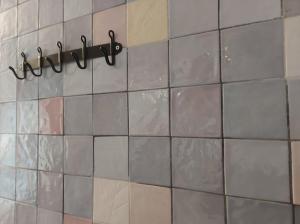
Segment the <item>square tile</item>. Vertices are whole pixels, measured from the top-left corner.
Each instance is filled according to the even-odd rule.
[[[179,88],[175,88],[171,90],[171,131],[172,136],[202,137],[221,137],[221,92],[220,85],[208,85],[206,86],[191,87]]]
[[[180,224],[184,223],[195,224],[202,223],[209,224],[225,224],[224,203],[224,197],[220,195],[216,195],[199,192],[177,189],[173,189],[173,224]]]
[[[256,22],[273,19],[281,16],[281,0],[247,0],[242,2],[238,0],[224,0],[220,2],[220,24],[221,28]]]
[[[92,13],[92,0],[64,0],[64,21],[65,21],[78,17]]]
[[[170,186],[171,178],[171,172],[170,167],[171,163],[170,158],[170,139],[167,137],[131,137],[129,145],[130,167],[130,180],[136,182],[164,186]]]
[[[0,102],[4,102],[15,101],[16,99],[16,82],[17,84],[16,78],[12,75],[11,71],[6,71],[1,73],[0,74]]]
[[[39,3],[39,26],[40,28],[43,27],[59,23],[63,21],[63,0],[40,0]]]
[[[16,155],[16,166],[20,168],[35,169],[37,169],[37,163],[38,143],[38,136],[36,135],[17,135]]]
[[[286,98],[286,89],[284,80],[274,79],[275,80],[251,81],[252,82],[224,84],[223,88],[223,96],[224,112],[223,116],[224,120],[224,136],[232,138],[280,139],[287,139],[287,115],[286,109],[287,105]]]
[[[227,197],[227,224],[240,224],[242,219],[244,224],[264,224],[268,223],[277,224],[292,224],[293,222],[292,213],[292,209],[291,205],[286,204],[282,204],[271,202],[252,200],[240,198]]]
[[[64,180],[64,212],[68,214],[74,215],[78,217],[87,218],[92,218],[93,204],[93,179],[88,177],[71,176],[65,175]]]
[[[38,44],[38,31],[34,31],[34,32],[29,33],[18,37],[18,45],[17,54],[18,64],[20,64],[23,62],[23,58],[21,55],[22,51],[23,52],[26,54],[26,58],[29,60],[33,59],[36,57]],[[29,72],[26,74],[29,76],[28,79],[30,79],[30,78],[31,73]]]
[[[34,100],[36,101],[28,101],[18,102],[17,105],[17,126],[18,130],[17,130],[19,134],[37,134],[38,132],[38,101]]]
[[[17,36],[17,7],[15,7],[1,13],[0,16],[1,29],[0,34],[0,40],[9,39],[14,37]]]
[[[296,206],[295,209],[295,224],[299,224],[300,222],[300,206]]]
[[[163,136],[169,136],[169,91],[166,89],[160,89],[162,90],[157,90],[134,92],[129,92],[129,129],[130,135],[140,135]]]
[[[63,96],[63,78],[62,74],[58,74],[53,71],[52,68],[48,67],[50,68],[43,69],[43,74],[40,78],[39,76],[39,85],[38,83],[39,91],[39,98],[49,98]]]
[[[19,5],[18,6],[18,34],[22,34],[31,32],[38,29],[38,0],[31,0]]]
[[[28,170],[22,169],[17,169],[16,172],[16,201],[22,202],[30,204],[36,204],[37,188],[37,171]]]
[[[0,72],[6,71],[10,65],[11,66],[15,68],[16,68],[17,60],[17,55],[16,57],[17,49],[17,39],[15,38],[13,39],[12,39],[0,42],[1,51],[0,58],[1,62],[0,67]],[[11,72],[10,70],[10,74],[13,75]]]
[[[38,207],[41,208],[47,209],[52,211],[61,212],[63,211],[63,175],[61,174],[52,173],[39,171],[38,184]]]
[[[3,0],[1,1],[0,10],[1,12],[17,5],[17,0]]]
[[[288,80],[288,84],[289,112],[289,118],[290,138],[292,139],[300,139],[300,103],[298,99],[299,99],[300,89],[300,79],[291,79],[293,80]]]
[[[16,175],[15,173],[15,169],[10,167],[4,166],[0,166],[0,197],[9,199],[14,200],[15,200],[15,194],[16,196],[15,187],[15,179]],[[1,214],[1,210],[2,210],[1,208],[0,212]]]
[[[64,224],[92,224],[92,220],[88,219],[82,218],[77,217],[65,214],[64,217]]]
[[[94,163],[95,161],[94,167],[95,171],[94,172],[95,177],[99,177],[106,178],[121,180],[128,180],[128,137],[123,137],[96,137],[94,144]]]
[[[61,213],[51,211],[39,208],[38,209],[37,220],[37,224],[62,224],[63,218],[63,214]]]
[[[168,42],[163,42],[153,43],[136,47],[132,47],[128,49],[128,86],[129,90],[139,90],[148,89],[163,88],[168,87]]]
[[[17,87],[16,85],[17,91],[17,99],[20,100],[27,100],[38,99],[39,90],[38,85],[38,79],[34,77],[31,73],[26,74],[28,75],[26,80],[17,80]],[[15,78],[14,76],[11,77]]]
[[[93,0],[93,12],[101,11],[106,10],[110,8],[112,8],[119,5],[126,3],[126,0]]]
[[[0,208],[1,206],[0,215],[1,219],[0,223],[3,224],[15,224],[15,202],[13,201],[2,199],[0,197]]]
[[[127,25],[128,33],[128,46],[142,45],[143,44],[165,40],[168,38],[168,0],[154,0],[150,1],[146,0],[137,0],[128,2],[127,7],[128,27]]]
[[[129,183],[127,182],[112,180],[101,179],[95,178],[94,181],[94,208],[93,223],[119,224],[129,224]]]
[[[16,133],[16,103],[12,102],[13,103],[4,103],[0,104],[0,133]]]
[[[188,0],[184,1],[178,0],[169,0],[170,7],[170,33],[171,37],[175,37],[198,33],[211,30],[214,30],[218,28],[218,0]]]
[[[223,155],[222,148],[222,144],[221,140],[208,139],[186,138],[172,138],[172,164],[173,186],[176,187],[181,188],[223,194],[223,165],[222,159]]]
[[[268,78],[283,77],[284,75],[284,50],[283,24],[282,20],[272,20],[274,21],[263,22],[240,27],[222,30],[221,33],[222,69],[222,80],[225,82],[260,79]]]
[[[61,23],[54,25],[43,28],[38,31],[39,41],[38,43],[39,45],[43,50],[43,54],[46,55],[55,54],[58,52],[57,41],[61,41],[63,44],[63,24]]]
[[[170,188],[159,187],[147,185],[136,184],[132,183],[130,186],[130,223],[133,224],[171,224],[171,195]]]
[[[101,94],[93,96],[93,131],[94,135],[128,135],[128,123],[127,100],[127,93],[112,93],[110,94]]]
[[[17,203],[16,206],[16,224],[36,224],[36,217],[37,211],[36,207],[28,205]]]
[[[15,150],[16,146],[16,138],[14,134],[1,134],[0,137],[0,144],[1,148],[0,153],[0,167],[1,165],[8,166],[15,166],[15,162],[16,152]]]
[[[172,87],[177,86],[184,86],[201,84],[210,83],[216,83],[220,82],[219,54],[219,34],[217,31],[208,33],[173,39],[170,42],[170,84]]]
[[[39,135],[39,157],[38,161],[39,161],[38,165],[38,169],[41,170],[55,172],[63,172],[63,137],[61,136],[53,136]]]
[[[86,96],[65,97],[64,100],[64,104],[65,108],[64,113],[64,118],[65,134],[74,135],[91,135],[92,133],[92,127],[93,123],[92,116],[92,96],[90,95],[84,95]]]
[[[58,135],[63,134],[63,98],[61,97],[56,97],[58,98],[54,98],[44,99],[39,101],[39,133],[42,134],[56,134]]]
[[[225,184],[226,194],[230,195],[276,201],[289,202],[290,200],[289,166],[289,148],[287,142],[279,141],[240,140],[225,140],[224,152],[225,170]]]
[[[292,142],[292,171],[293,189],[293,200],[294,204],[296,204],[300,205],[300,142]]]
[[[290,16],[295,16],[300,14],[300,2],[297,0],[284,0],[283,3],[283,14],[285,17]]]
[[[64,139],[64,173],[74,175],[88,176],[92,176],[93,174],[93,162],[94,158],[93,151],[93,137],[91,136],[65,136]]]

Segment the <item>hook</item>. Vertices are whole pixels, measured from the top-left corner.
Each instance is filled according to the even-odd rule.
[[[39,46],[37,49],[37,50],[39,54],[38,59],[38,66],[40,71],[39,74],[36,74],[34,71],[34,70],[30,64],[26,61],[25,62],[25,66],[28,67],[31,72],[34,76],[40,77],[42,74],[43,59],[42,56],[42,50]]]
[[[23,58],[22,69],[23,73],[23,77],[20,77],[12,66],[9,66],[9,68],[13,73],[16,78],[20,80],[22,80],[26,79],[27,75],[26,66],[25,67],[26,61],[26,57],[24,52],[22,52],[21,55]]]
[[[59,73],[61,73],[63,71],[62,60],[62,44],[59,40],[57,43],[58,49],[59,47],[58,57],[59,69],[56,69],[53,62],[49,57],[45,57],[45,58],[48,62],[52,68],[54,72]]]
[[[111,40],[110,48],[111,58],[111,62],[109,58],[109,52],[108,54],[107,49],[101,46],[100,45],[100,49],[104,55],[105,59],[107,64],[111,66],[115,65],[115,59],[116,51],[118,51],[120,50],[120,46],[115,42],[115,34],[113,30],[109,30],[109,32],[108,33]]]
[[[76,53],[72,52],[71,51],[71,55],[74,59],[80,69],[86,69],[87,67],[86,51],[86,46],[87,48],[86,44],[87,40],[86,42],[86,38],[83,34],[81,37],[82,44],[83,42],[82,53],[83,65],[80,64],[79,56]]]

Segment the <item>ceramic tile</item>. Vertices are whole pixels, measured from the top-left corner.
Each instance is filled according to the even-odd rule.
[[[92,176],[93,174],[93,162],[94,158],[93,151],[93,137],[91,136],[65,136],[64,139],[64,173],[70,174],[73,175],[79,175]]]
[[[45,68],[47,69],[43,69],[43,73],[42,77],[39,78],[39,82],[38,86],[39,90],[39,98],[47,98],[63,96],[63,78],[62,74],[58,74],[53,71],[52,68]]]
[[[176,224],[188,223],[191,224],[203,223],[208,224],[225,224],[224,203],[224,197],[220,195],[216,195],[199,192],[195,192],[186,190],[174,189],[173,192],[173,223]]]
[[[221,140],[205,139],[189,138],[173,138],[172,143],[172,164],[173,186],[186,189],[196,190],[215,193],[223,193],[223,180],[222,149],[222,144]]]
[[[19,134],[37,134],[38,132],[38,101],[25,101],[21,102],[17,102],[17,130]]]
[[[182,88],[176,88],[171,90],[171,128],[172,136],[204,137],[220,137],[221,133],[221,100],[220,85],[209,85],[207,86],[192,87]]]
[[[40,28],[62,22],[63,20],[63,0],[40,0],[39,3],[39,26]]]
[[[128,126],[127,103],[127,93],[113,93],[111,94],[101,94],[93,96],[93,131],[94,135],[128,135]]]
[[[242,219],[243,224],[264,224],[268,223],[277,224],[293,224],[292,217],[292,207],[287,204],[282,204],[270,202],[252,200],[239,198],[227,197],[227,216],[228,224],[240,224]]]
[[[94,208],[93,223],[119,224],[129,224],[129,186],[128,182],[112,180],[101,179],[95,178],[94,181]]]
[[[28,205],[21,204],[17,203],[16,206],[16,224],[35,224],[37,223],[36,218],[37,210],[36,212],[36,207],[35,207]]]
[[[42,134],[63,134],[63,98],[59,97],[55,98],[44,99],[39,101],[39,133]]]
[[[65,134],[76,135],[91,135],[92,133],[92,100],[92,96],[90,95],[84,95],[86,96],[66,97],[64,99],[64,103],[65,105],[64,116]]]
[[[168,42],[158,42],[136,47],[129,48],[128,53],[128,86],[129,90],[139,90],[148,89],[161,88],[168,87]]]
[[[130,186],[130,217],[130,224],[139,224],[141,223],[146,224],[171,224],[171,193],[169,188],[158,187],[154,186],[137,184],[132,183]]]
[[[1,206],[0,215],[1,219],[0,220],[0,224],[15,224],[15,202],[3,199],[0,198],[0,208]]]
[[[63,218],[63,217],[62,213],[55,212],[39,208],[38,210],[37,219],[37,224],[62,224]]]
[[[273,21],[263,22],[240,27],[237,27],[221,31],[222,71],[222,80],[225,82],[244,80],[249,80],[280,77],[283,77],[284,71],[283,24],[282,20],[275,20]]]
[[[300,205],[300,171],[300,142],[293,142],[292,145],[292,170],[293,188],[293,202],[296,204]]]
[[[38,141],[38,136],[36,135],[19,135],[17,136],[16,155],[16,166],[20,168],[35,169],[37,169],[37,161]]]
[[[287,202],[290,202],[289,165],[289,150],[287,142],[279,141],[238,140],[225,140],[225,174],[226,194],[230,195],[268,200]]]
[[[122,4],[126,3],[126,0],[93,0],[93,12],[101,11],[109,9]]]
[[[15,169],[10,167],[5,166],[1,166],[0,169],[0,197],[9,199],[14,200],[15,200],[15,178],[16,174],[15,173]],[[1,214],[1,209],[0,212]],[[2,224],[1,221],[0,223]]]
[[[78,217],[87,218],[92,218],[93,189],[93,178],[74,176],[69,176],[65,175],[64,180],[64,212],[68,214],[74,215]]]
[[[78,17],[92,13],[92,0],[64,0],[64,21],[65,21]]]
[[[110,178],[110,179],[127,180],[128,178],[128,137],[96,137],[94,144],[94,158],[95,164],[94,163],[95,174],[94,172],[95,177]]]
[[[137,1],[132,1],[127,4],[128,27],[128,46],[142,45],[143,44],[160,41],[164,40],[168,38],[168,0],[154,0],[150,1],[146,0],[135,0]]]
[[[300,14],[300,2],[296,0],[284,0],[283,3],[283,15],[287,17],[288,16],[295,16]]]
[[[37,188],[37,171],[28,170],[22,169],[17,169],[16,172],[16,201],[22,202],[30,204],[36,204]]]
[[[171,172],[170,167],[170,139],[167,137],[131,137],[129,146],[130,166],[130,180],[134,182],[164,186],[170,186],[170,176]]]
[[[29,32],[39,29],[38,28],[38,0],[31,0],[19,5],[18,6],[18,34],[30,33]]]
[[[242,2],[238,0],[224,0],[220,2],[220,25],[223,29],[223,27],[228,27],[237,25],[250,23],[273,19],[281,16],[281,0],[247,0]]]
[[[1,134],[0,137],[0,144],[1,148],[0,153],[0,167],[1,165],[8,166],[15,166],[15,148],[16,144],[15,135],[13,134]]]
[[[0,104],[0,133],[15,133],[16,131],[16,103],[4,103]]]
[[[163,136],[169,136],[169,94],[168,90],[164,89],[165,90],[157,90],[134,92],[129,92],[129,129],[130,135],[140,135]]]
[[[81,218],[73,216],[67,215],[65,213],[64,218],[64,224],[92,224],[92,220]]]
[[[7,39],[9,39],[16,36],[17,34],[17,7],[14,7],[0,14],[0,21],[1,25],[0,36],[0,40]]]
[[[58,52],[57,41],[61,41],[63,44],[63,24],[61,23],[59,24],[53,25],[39,30],[38,32],[39,40],[38,42],[40,47],[43,49],[43,55],[46,55],[55,54]]]
[[[299,86],[300,88],[300,79],[295,79],[291,80],[288,80],[288,84],[289,104],[289,115],[290,137],[293,139],[300,139],[300,120],[299,122],[300,104],[298,98],[300,91]]]
[[[2,0],[0,6],[0,11],[3,11],[8,9],[17,5],[17,0]]]
[[[25,80],[17,80],[17,99],[20,100],[27,100],[38,99],[38,91],[39,93],[38,84],[38,79],[37,79],[30,73],[27,74],[27,79]],[[15,78],[14,76],[11,77]]]
[[[40,170],[38,180],[38,207],[41,208],[47,209],[52,211],[61,212],[63,209],[63,175],[54,173],[42,172]]]
[[[296,206],[295,209],[295,224],[299,224],[300,222],[300,206]]]
[[[0,102],[4,102],[15,101],[16,99],[16,80],[14,76],[12,75],[10,71],[7,71],[0,73]]]
[[[22,52],[24,52],[28,60],[35,58],[37,54],[38,40],[38,31],[35,31],[28,34],[23,35],[18,37],[18,41],[17,58],[18,64],[20,64],[23,62],[23,58],[21,55]],[[30,81],[30,77],[31,73],[29,72],[27,74]]]
[[[62,172],[63,170],[63,137],[61,136],[53,136],[39,135],[39,153],[38,166],[39,170],[49,171],[54,172]]]
[[[17,39],[15,38],[13,39],[12,39],[1,42],[0,43],[1,50],[0,57],[1,62],[0,67],[0,72],[8,70],[8,67],[11,66],[15,68],[16,68],[16,61],[17,43]]]
[[[170,32],[171,37],[175,37],[212,30],[218,29],[218,0],[189,0],[185,1],[177,0],[169,0],[170,7]]]

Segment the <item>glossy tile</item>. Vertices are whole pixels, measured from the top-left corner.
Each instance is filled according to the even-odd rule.
[[[39,26],[40,28],[43,27],[59,23],[63,21],[63,0],[39,0]]]
[[[62,224],[63,222],[63,214],[61,213],[51,211],[39,208],[38,209],[37,220],[37,224]]]
[[[135,92],[129,92],[129,131],[130,135],[140,135],[163,136],[169,136],[169,92],[165,89],[160,90],[156,90]]]
[[[8,166],[15,166],[15,161],[16,153],[15,149],[16,145],[15,135],[13,134],[1,134],[0,137],[0,144],[1,148],[0,153],[0,167],[1,165]]]
[[[173,189],[173,223],[176,224],[188,223],[191,224],[203,223],[208,224],[225,224],[224,203],[224,196],[191,191],[178,189]]]
[[[171,180],[170,173],[171,175],[170,164],[171,164],[170,157],[170,139],[167,137],[131,137],[129,145],[130,167],[130,181],[135,182],[149,184],[164,186],[170,186]]]
[[[222,144],[221,140],[206,139],[188,138],[172,138],[172,164],[173,186],[180,188],[216,193],[223,193],[223,180],[222,149]]]
[[[300,139],[300,122],[299,118],[300,110],[300,104],[298,98],[300,91],[300,79],[290,79],[292,80],[288,80],[288,84],[289,112],[289,119],[290,137],[293,139]]]
[[[17,0],[2,0],[1,3],[0,7],[0,11],[3,11],[8,9],[17,5]]]
[[[300,205],[300,168],[300,142],[293,142],[292,145],[292,170],[293,188],[293,200],[294,204],[296,204]]]
[[[16,155],[16,166],[20,168],[31,169],[37,169],[37,163],[38,143],[38,136],[36,135],[17,135]]]
[[[3,103],[1,104],[0,105],[0,133],[16,133],[16,103]]]
[[[0,40],[9,39],[16,36],[17,34],[17,8],[15,7],[1,13],[0,16],[1,29],[0,32]]]
[[[5,71],[7,70],[9,66],[11,66],[15,68],[17,63],[16,59],[17,45],[17,39],[15,38],[13,39],[12,39],[0,42],[1,51],[0,58],[1,62],[0,67],[0,72]]]
[[[75,18],[92,13],[92,0],[64,0],[64,21],[66,21]]]
[[[39,98],[47,98],[63,96],[63,76],[60,74],[55,73],[52,69],[53,68],[44,68],[42,77],[39,78],[39,85],[38,83],[39,91]]]
[[[4,102],[15,101],[16,99],[16,84],[17,82],[15,78],[11,73],[10,71],[6,71],[1,73],[0,74],[0,103]]]
[[[126,3],[126,0],[93,0],[93,12],[101,11],[109,9],[122,4]]]
[[[296,0],[284,0],[283,3],[283,15],[286,17],[299,15],[300,13],[300,2]]]
[[[16,172],[16,201],[23,202],[29,204],[36,204],[37,190],[37,171],[28,170],[22,169],[17,169]]]
[[[209,86],[204,86],[181,88],[176,88],[171,90],[171,135],[174,136],[201,137],[221,137],[221,94],[220,85],[207,85]]]
[[[1,219],[0,220],[0,224],[15,224],[15,202],[13,201],[2,199],[0,197],[0,208],[1,206],[0,215]]]
[[[34,32],[29,33],[18,37],[18,43],[17,56],[17,60],[18,64],[21,64],[23,62],[23,58],[21,55],[21,54],[23,51],[26,55],[27,60],[35,58],[37,54],[38,40],[38,31],[34,31]],[[32,80],[32,75],[29,71],[27,74],[28,76],[28,80]]]
[[[38,79],[37,79],[30,73],[26,74],[28,75],[26,80],[17,80],[17,99],[20,100],[27,100],[38,99],[39,90],[38,87]],[[11,77],[15,78],[14,76]]]
[[[36,218],[37,211],[36,207],[29,205],[28,205],[17,203],[16,206],[16,224],[35,224],[37,223]]]
[[[30,0],[22,4],[18,5],[18,34],[22,34],[31,32],[38,29],[38,0]]]
[[[15,179],[16,175],[15,173],[15,169],[10,167],[4,166],[0,166],[0,197],[9,199],[14,200],[15,200]],[[1,208],[0,212],[1,214],[1,210],[2,210]],[[2,224],[1,221],[0,223]],[[1,204],[1,200],[0,202]]]
[[[50,26],[49,26],[39,30],[38,32],[39,40],[39,45],[43,50],[43,54],[46,55],[55,54],[58,52],[57,41],[61,41],[63,44],[63,25],[62,23],[54,25]]]
[[[66,215],[65,213],[64,218],[64,224],[92,224],[92,220],[81,218],[69,215]]]
[[[37,134],[38,132],[38,101],[25,101],[21,102],[17,102],[17,130],[19,134]]]

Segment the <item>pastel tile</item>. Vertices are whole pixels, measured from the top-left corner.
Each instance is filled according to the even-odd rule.
[[[283,15],[286,17],[292,16],[296,16],[300,14],[300,2],[296,0],[284,0],[283,3]]]
[[[8,166],[15,166],[15,161],[16,153],[15,149],[16,145],[16,138],[14,134],[1,134],[0,137],[0,144],[1,148],[0,153],[0,167],[1,165]]]
[[[289,80],[288,81],[288,89],[289,109],[289,118],[290,138],[293,139],[300,139],[300,123],[299,119],[300,109],[300,104],[298,98],[300,91],[300,79],[291,79]]]
[[[2,199],[0,197],[0,208],[1,206],[0,215],[1,219],[0,220],[0,224],[15,224],[15,202],[13,201]]]
[[[31,169],[37,169],[37,163],[38,143],[38,136],[36,135],[17,135],[16,155],[16,166],[20,168]]]
[[[170,164],[171,164],[170,157],[170,139],[167,137],[130,137],[129,147],[130,165],[130,181],[135,182],[149,184],[164,186],[170,186],[171,180],[171,175]]]
[[[37,171],[28,170],[22,169],[17,169],[16,172],[16,201],[23,202],[29,204],[36,204],[37,188]]]
[[[8,9],[17,5],[17,0],[2,0],[1,3],[0,7],[0,11],[3,11]]]
[[[14,200],[15,200],[15,178],[16,177],[15,170],[14,168],[5,166],[0,166],[0,197],[9,199]],[[1,208],[0,212],[1,214],[1,210],[2,210]],[[2,224],[1,221],[0,223]],[[0,202],[1,204],[1,200]]]
[[[287,142],[279,141],[240,140],[225,140],[224,150],[225,154],[224,158],[225,164],[225,174],[226,194],[230,195],[267,200],[286,202],[290,202],[289,165],[289,150]]]
[[[64,99],[64,120],[65,134],[74,135],[91,135],[92,133],[92,127],[93,123],[92,118],[92,104],[93,104],[91,95],[86,95],[82,96],[66,97]]]
[[[122,4],[126,3],[126,0],[93,0],[93,12],[101,11],[109,9]]]
[[[61,97],[55,97],[57,98],[52,98],[40,100],[39,103],[39,133],[42,134],[63,134],[63,98]]]
[[[21,64],[23,60],[23,58],[21,55],[22,51],[23,52],[26,54],[26,58],[29,60],[35,58],[37,53],[38,41],[38,31],[35,31],[30,33],[22,35],[23,36],[18,36],[18,43],[17,56],[18,64]],[[31,73],[29,72],[27,73],[28,77],[26,80],[29,79],[30,81],[30,77]]]
[[[38,101],[23,101],[17,103],[17,130],[19,134],[37,134],[38,132]]]
[[[172,164],[173,186],[175,187],[200,191],[216,193],[223,193],[223,185],[222,144],[221,140],[208,139],[186,138],[172,138]]]
[[[218,0],[189,0],[185,1],[177,0],[169,0],[170,7],[170,36],[173,37],[183,36],[185,35],[199,33],[211,30],[214,30],[218,28]]]
[[[36,217],[37,211],[36,207],[29,205],[28,205],[17,203],[16,206],[16,224],[36,224],[37,222]]]
[[[221,94],[220,85],[206,85],[208,86],[189,87],[181,88],[177,88],[171,89],[171,135],[174,136],[201,137],[221,137]]]
[[[168,42],[162,41],[164,42],[153,43],[145,45],[134,47],[128,48],[128,86],[129,90],[139,90],[148,89],[163,88],[168,87]]]
[[[17,92],[17,99],[20,100],[27,100],[38,99],[39,90],[38,85],[38,79],[37,79],[30,73],[26,74],[28,75],[26,80],[17,80],[17,86],[16,84]],[[14,76],[11,77],[15,78]]]
[[[112,93],[110,94],[101,94],[93,96],[93,131],[94,135],[128,135],[128,124],[127,101],[127,93]]]
[[[293,188],[293,202],[296,204],[300,205],[300,166],[300,142],[293,142],[292,145],[292,170]]]
[[[64,0],[64,21],[66,21],[75,18],[92,13],[92,0]]]
[[[38,208],[37,219],[37,224],[62,224],[63,222],[63,215],[62,213],[54,212],[49,210]]]
[[[270,78],[283,77],[284,75],[284,50],[283,45],[284,41],[283,32],[283,24],[282,20],[272,20],[274,21],[263,22],[240,27],[222,30],[221,33],[222,69],[222,81],[227,82],[245,80],[250,80]]]
[[[129,183],[127,182],[112,180],[94,178],[94,208],[93,223],[119,224],[129,224]]]
[[[293,224],[292,215],[292,209],[291,205],[286,204],[282,204],[271,202],[252,200],[240,198],[227,197],[227,224],[240,224],[242,219],[244,224],[254,224],[252,223],[261,224],[271,223],[274,224]]]
[[[11,66],[15,68],[17,63],[17,55],[16,57],[17,49],[17,40],[15,37],[14,39],[10,39],[5,41],[0,42],[1,51],[0,58],[1,62],[0,67],[0,72],[6,71],[7,70],[9,66]]]
[[[0,40],[9,39],[13,37],[17,36],[17,8],[15,7],[1,13],[0,16],[1,29],[0,32]]]
[[[15,101],[16,99],[16,84],[17,82],[15,78],[11,73],[10,71],[6,71],[1,73],[0,74],[0,102],[4,102]]]
[[[40,0],[39,3],[39,26],[40,28],[43,27],[59,23],[63,21],[63,0]]]
[[[169,136],[169,91],[165,89],[155,90],[135,92],[129,92],[129,131],[130,135],[140,135],[163,136]]]
[[[284,80],[276,79],[272,80],[253,81],[249,82],[225,84],[223,87],[224,121],[224,136],[232,138],[245,138],[268,139],[287,139],[287,134],[286,89]]]
[[[39,88],[39,98],[49,98],[63,96],[63,76],[60,74],[55,73],[52,69],[52,68],[48,67],[50,68],[44,68],[43,70],[43,74],[39,79],[38,90]]]
[[[92,220],[88,219],[81,218],[69,215],[66,215],[65,213],[64,218],[64,224],[92,224]]]
[[[115,136],[117,137],[96,137],[94,143],[94,176],[96,177],[113,179],[122,180],[128,180],[128,137]]]
[[[225,224],[224,203],[224,196],[191,191],[178,189],[173,189],[173,224],[180,224],[184,223],[195,224],[202,223],[209,224]]]
[[[19,5],[18,6],[18,34],[22,34],[31,32],[38,29],[38,0],[31,0]]]
[[[14,102],[10,103],[4,103],[0,104],[0,133],[16,133],[16,103],[12,103]]]
[[[42,48],[44,56],[45,55],[55,54],[58,52],[57,41],[61,41],[63,44],[63,24],[61,23],[53,25],[40,29],[38,32],[39,39],[38,43],[41,48]]]

